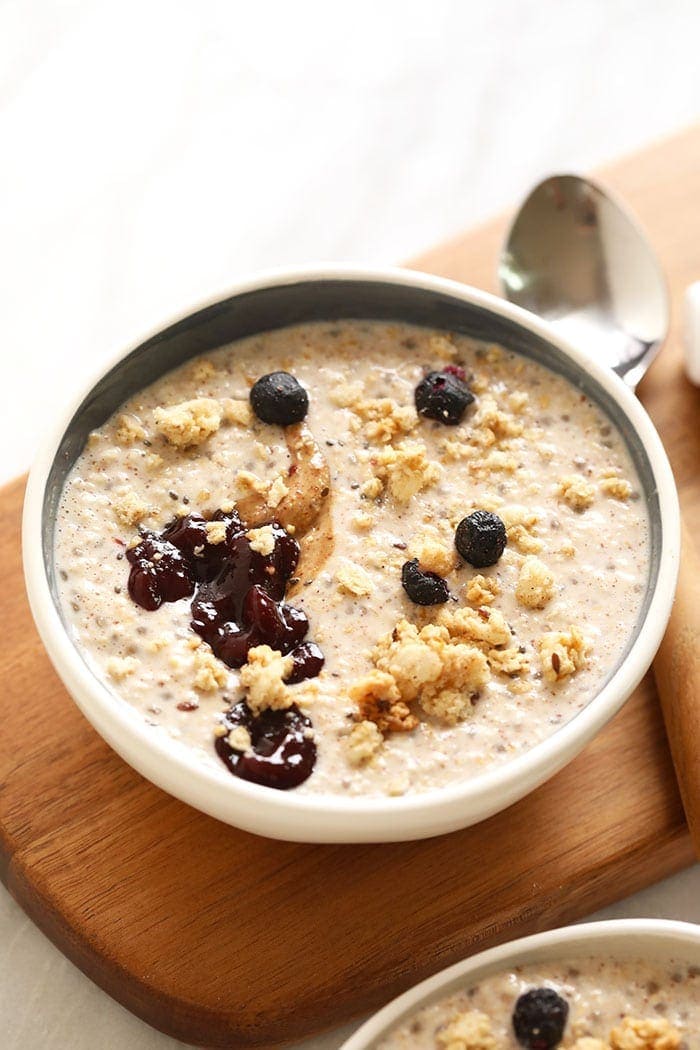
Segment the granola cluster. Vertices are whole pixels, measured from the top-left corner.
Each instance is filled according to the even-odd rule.
[[[399,621],[391,634],[381,639],[371,654],[374,669],[354,683],[349,690],[349,697],[356,705],[360,722],[373,722],[382,733],[411,731],[419,725],[419,718],[411,706],[415,702],[425,715],[448,725],[454,725],[470,715],[475,700],[492,674],[519,675],[529,667],[528,658],[521,648],[513,645],[510,629],[499,611],[482,606],[478,608],[442,609],[434,622],[420,628],[404,619]]]
[[[292,670],[293,660],[291,656],[286,656],[266,645],[260,645],[249,650],[247,663],[240,669],[240,684],[245,693],[247,705],[255,716],[266,709],[281,710],[289,708],[295,700],[293,694],[285,682]]]
[[[447,1025],[436,1033],[436,1043],[439,1050],[497,1050],[498,1044],[493,1034],[491,1022],[488,1016],[479,1011],[471,1010],[456,1014]]]

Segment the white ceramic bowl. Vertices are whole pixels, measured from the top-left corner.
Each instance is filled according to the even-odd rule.
[[[327,266],[267,274],[239,284],[222,297],[170,325],[115,361],[60,418],[45,441],[29,477],[23,523],[24,566],[29,599],[37,627],[56,670],[81,710],[107,742],[140,773],[171,794],[230,824],[271,837],[306,842],[395,841],[428,837],[471,825],[516,802],[568,763],[620,708],[648,668],[662,638],[672,604],[679,561],[679,513],[675,485],[663,447],[644,409],[619,379],[567,343],[536,317],[492,296],[451,281],[400,269],[372,270]],[[246,334],[306,320],[340,317],[395,319],[460,331],[514,348],[561,372],[601,406],[624,436],[637,467],[650,514],[652,564],[642,611],[632,640],[622,640],[619,664],[588,706],[544,741],[506,764],[450,786],[417,795],[383,799],[304,795],[263,788],[201,763],[186,746],[147,726],[136,712],[92,673],[69,637],[57,606],[52,547],[55,512],[62,485],[90,430],[102,424],[126,398],[181,362]]]
[[[663,965],[675,962],[700,967],[700,927],[690,923],[651,919],[627,919],[580,924],[542,933],[504,944],[457,963],[419,984],[391,1002],[368,1020],[339,1050],[371,1050],[394,1029],[421,1009],[477,982],[492,974],[507,971],[518,965],[545,964],[583,956],[596,956],[615,959],[636,958]]]

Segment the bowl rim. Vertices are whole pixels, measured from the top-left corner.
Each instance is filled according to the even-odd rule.
[[[539,958],[555,960],[562,958],[559,949],[571,948],[575,951],[592,949],[594,954],[598,954],[604,946],[621,938],[642,941],[678,945],[679,950],[687,944],[695,945],[700,956],[700,927],[694,923],[667,919],[627,918],[623,919],[600,920],[566,926],[516,939],[479,952],[458,962],[417,984],[391,1001],[372,1015],[341,1046],[338,1050],[372,1050],[376,1040],[388,1034],[400,1022],[443,994],[449,994],[453,984],[487,969],[492,972],[526,960],[528,956],[537,953]]]
[[[680,515],[674,479],[663,445],[643,406],[618,375],[589,359],[546,322],[503,299],[460,282],[398,267],[369,267],[326,263],[268,270],[243,279],[168,320],[125,350],[121,349],[85,383],[81,383],[77,395],[48,430],[31,469],[25,495],[22,529],[23,566],[30,606],[40,637],[54,666],[78,706],[107,742],[141,773],[176,797],[228,822],[238,824],[227,813],[239,803],[255,803],[256,813],[309,820],[320,818],[367,820],[375,827],[383,818],[389,841],[396,821],[413,816],[426,820],[431,812],[437,817],[442,807],[458,805],[465,811],[478,800],[499,793],[506,799],[501,809],[512,799],[505,788],[521,781],[531,783],[544,768],[549,775],[568,761],[620,708],[646,672],[660,644],[673,602],[680,558]],[[393,797],[299,794],[269,790],[208,766],[186,746],[152,730],[125,701],[117,700],[105,682],[98,679],[84,660],[64,626],[51,594],[42,551],[43,504],[46,484],[61,441],[69,423],[96,383],[151,337],[204,308],[226,299],[277,285],[340,280],[403,285],[418,290],[441,293],[511,321],[538,336],[596,381],[624,414],[644,447],[656,484],[659,503],[662,547],[657,580],[645,617],[625,659],[586,707],[538,744],[505,763],[467,779],[412,795]],[[355,836],[332,835],[322,841],[357,841]],[[153,760],[159,760],[159,780],[153,774]],[[321,841],[314,837],[293,837],[300,841]]]

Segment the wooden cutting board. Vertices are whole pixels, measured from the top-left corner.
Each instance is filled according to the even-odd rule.
[[[274,842],[236,831],[197,812],[151,786],[112,753],[74,707],[54,673],[32,627],[20,574],[19,526],[23,481],[17,481],[0,492],[0,557],[3,568],[3,629],[0,638],[3,696],[0,741],[0,875],[14,897],[41,928],[88,976],[140,1017],[173,1036],[207,1047],[273,1047],[338,1023],[381,1004],[416,981],[476,949],[577,918],[690,864],[692,854],[652,682],[649,676],[616,719],[567,769],[519,804],[475,828],[431,841],[383,846],[307,846]],[[674,300],[674,326],[669,344],[640,390],[672,457],[687,523],[700,525],[700,393],[683,380],[678,330],[679,300],[686,283],[700,276],[700,128],[696,128],[614,165],[602,174],[644,221],[668,275]],[[506,220],[501,219],[417,259],[415,266],[492,290],[494,267]]]

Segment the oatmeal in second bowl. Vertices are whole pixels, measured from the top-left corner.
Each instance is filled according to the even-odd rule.
[[[515,801],[567,762],[619,707],[649,665],[669,614],[678,562],[678,510],[672,478],[662,447],[644,411],[619,380],[583,360],[534,318],[487,295],[417,273],[324,271],[260,281],[166,329],[122,359],[93,387],[32,471],[25,514],[25,563],[32,608],[50,656],[83,711],[110,743],[141,772],[177,796],[231,823],[270,835],[314,842],[421,838],[472,823]]]

